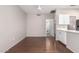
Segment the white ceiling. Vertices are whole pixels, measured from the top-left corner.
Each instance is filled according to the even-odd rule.
[[[39,14],[37,13],[45,14],[50,13],[51,10],[55,10],[60,8],[73,9],[79,9],[79,6],[78,5],[74,6],[66,5],[41,5],[39,6],[43,9],[41,10],[36,9],[38,8],[38,5],[20,5],[21,8],[28,14]]]

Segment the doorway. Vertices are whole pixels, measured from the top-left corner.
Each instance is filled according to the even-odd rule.
[[[47,37],[52,36],[54,37],[54,23],[53,19],[46,19],[46,33]]]

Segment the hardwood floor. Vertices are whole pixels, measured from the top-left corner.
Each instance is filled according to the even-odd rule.
[[[28,37],[26,38],[13,47],[6,52],[7,53],[73,53],[71,51],[64,46],[59,42],[57,41],[52,37]]]

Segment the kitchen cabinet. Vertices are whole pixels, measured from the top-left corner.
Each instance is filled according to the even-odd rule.
[[[67,32],[63,31],[62,30],[62,29],[66,30],[70,30],[75,29],[75,25],[76,17],[75,16],[63,15],[59,15],[59,17],[57,21],[56,28],[56,29],[59,28],[61,30],[56,30],[56,40],[58,40],[65,44],[66,46],[67,42]],[[59,20],[59,21],[58,22],[58,20]]]
[[[70,20],[70,16],[68,15],[59,15],[59,24],[63,25],[61,24],[68,25],[70,23],[69,18]]]
[[[79,53],[79,30],[76,34],[76,32],[67,32],[67,48],[71,50],[73,52]]]
[[[66,32],[65,31],[57,30],[56,33],[56,40],[58,40],[64,44],[66,45]]]

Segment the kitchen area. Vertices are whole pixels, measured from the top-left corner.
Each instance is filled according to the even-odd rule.
[[[79,11],[77,10],[67,10],[69,9],[65,10],[61,9],[63,10],[57,10],[56,15],[56,40],[61,42],[62,43],[66,46],[66,48],[70,49],[72,52],[78,53],[79,51],[79,21],[78,17]]]

